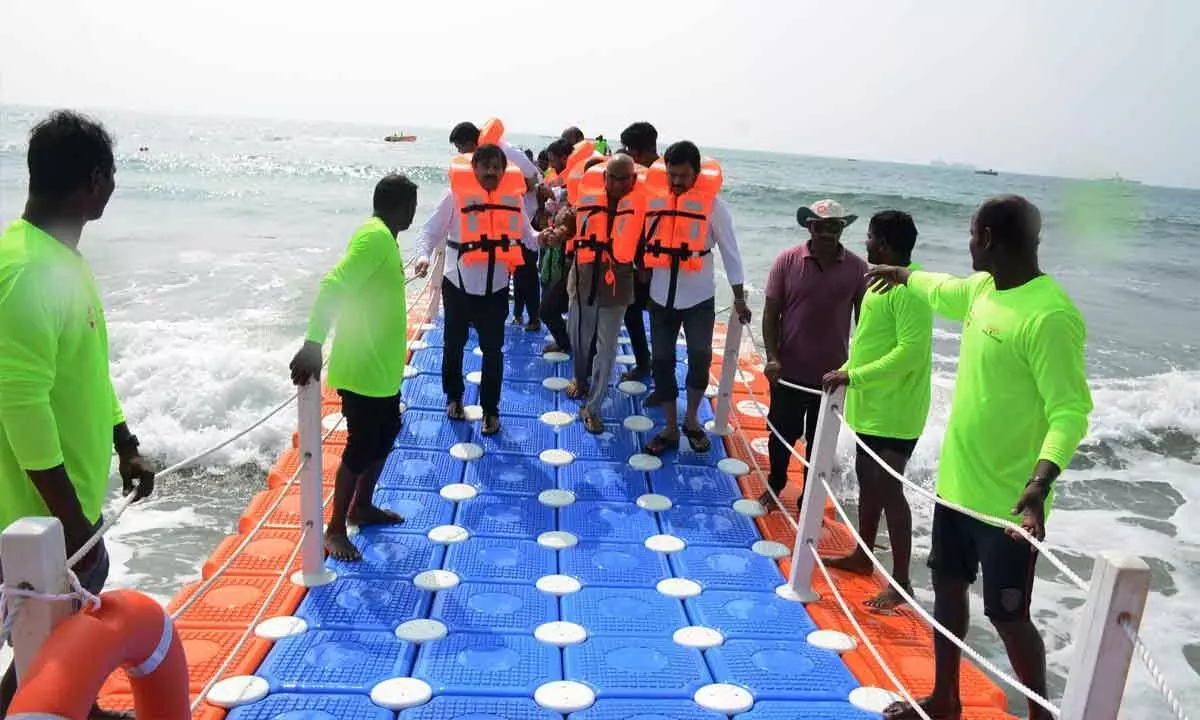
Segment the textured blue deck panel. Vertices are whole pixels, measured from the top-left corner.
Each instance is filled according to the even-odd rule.
[[[701,708],[691,700],[604,699],[599,700],[589,709],[569,715],[567,720],[726,720],[727,716]],[[802,720],[803,716],[793,716],[787,720]],[[818,720],[818,716],[812,716],[812,720]],[[738,718],[747,717],[739,714]]]
[[[692,545],[681,552],[671,555],[669,559],[673,570],[677,576],[691,579],[700,583],[704,589],[747,590],[771,592],[785,581],[775,561],[744,548]]]
[[[531,633],[542,623],[558,620],[558,606],[556,597],[539,591],[533,584],[507,584],[464,582],[453,588],[438,592],[430,614],[431,618],[442,621],[450,632]]]
[[[228,720],[277,720],[281,718],[288,720],[393,720],[393,713],[376,705],[365,695],[315,694],[281,694],[270,695],[260,701],[232,709],[227,716]]]
[[[534,456],[487,453],[478,460],[468,463],[463,481],[487,493],[536,496],[544,490],[554,488],[556,484],[556,469]],[[507,423],[509,419],[503,419],[501,423]]]
[[[477,581],[535,583],[538,578],[557,573],[557,557],[555,551],[541,546],[532,540],[519,540],[511,538],[473,537],[466,541],[450,546],[446,555],[445,569],[453,571],[464,581]]]
[[[748,547],[761,538],[758,530],[751,519],[734,511],[731,506],[676,505],[661,515],[664,532],[675,535],[686,540],[689,545],[696,544]]]
[[[565,674],[569,678],[586,683],[595,689],[597,698],[615,697],[634,698],[672,698],[689,699],[697,689],[713,681],[701,651],[676,645],[670,638],[593,637],[579,645],[563,649]]]
[[[668,464],[650,474],[652,491],[670,498],[676,504],[713,505],[730,505],[737,500],[742,498],[742,493],[733,477],[714,468],[701,466]]]
[[[444,347],[445,341],[444,329],[443,324],[444,318],[440,316],[435,319],[436,328],[424,331],[420,337],[431,348],[439,348]],[[469,327],[468,334],[468,338],[465,347],[466,350],[472,350],[478,346],[478,336],[474,327]]]
[[[541,383],[545,378],[555,376],[558,365],[570,366],[570,363],[553,363],[544,359],[539,355],[510,354],[505,354],[504,361],[504,381],[520,381]]]
[[[748,689],[757,700],[845,700],[850,692],[859,686],[837,654],[811,646],[803,640],[761,640],[735,639],[726,641],[722,646],[706,651],[709,664],[717,681],[740,685]]]
[[[726,450],[721,438],[709,433],[710,447],[708,451],[701,453],[694,452],[686,441],[681,441],[680,449],[663,455],[664,464],[675,463],[687,465],[694,465],[710,467],[716,467],[719,461],[727,457]],[[658,433],[662,428],[657,424],[653,432]]]
[[[418,369],[421,374],[427,374],[440,378],[445,349],[441,347],[430,347],[426,349],[413,351],[409,364]],[[463,356],[463,372],[481,371],[482,367],[482,358],[470,350],[465,350]]]
[[[825,720],[879,720],[881,715],[860,710],[846,702],[818,701],[814,702],[764,701],[757,702],[751,711],[736,716],[737,720],[796,720],[806,718]]]
[[[603,501],[632,503],[641,495],[648,492],[645,473],[634,469],[625,462],[602,463],[598,462],[574,462],[558,470],[558,487],[573,492],[579,501]]]
[[[665,422],[665,409],[661,404],[648,407],[642,404],[641,413],[652,419],[656,426],[661,427]],[[697,417],[702,424],[714,418],[713,408],[708,398],[702,398],[698,407]],[[686,412],[686,396],[685,387],[681,382],[679,388],[680,394],[676,402],[678,420],[682,422]]]
[[[541,504],[533,497],[482,495],[459,504],[456,523],[467,529],[474,535],[534,539],[543,532],[555,529],[554,510]]]
[[[696,597],[685,600],[685,606],[693,624],[716,628],[729,638],[753,638],[774,639],[780,637],[803,639],[818,628],[808,615],[802,604],[782,599],[773,593],[709,590]]]
[[[620,587],[637,587],[653,590],[660,580],[671,577],[670,569],[665,556],[647,549],[641,544],[596,543],[585,541],[560,553],[559,561],[560,573],[575,577],[584,585]]]
[[[559,528],[591,541],[642,543],[647,538],[660,532],[658,523],[653,513],[642,509],[632,503],[615,503],[584,501],[578,501],[573,504],[559,510]]]
[[[452,633],[442,640],[422,645],[411,675],[426,681],[432,688],[435,695],[470,695],[516,697],[531,697],[539,685],[562,678],[560,652],[557,648],[537,641],[530,635],[490,635],[474,633]]]
[[[257,674],[268,681],[272,691],[318,692],[354,692],[366,694],[376,684],[392,677],[408,675],[413,655],[412,646],[397,639],[393,632],[367,632],[310,630],[304,634],[280,640],[274,645]]]
[[[508,336],[506,338],[504,351],[506,355],[522,356],[539,358],[543,355],[545,346],[548,342],[542,333],[523,333],[520,337]]]
[[[427,704],[400,712],[398,720],[562,720],[562,715],[539,707],[532,699],[523,698],[467,697],[440,696],[434,698]]]
[[[388,489],[421,490],[435,492],[443,485],[462,481],[464,470],[464,463],[453,458],[446,451],[422,451],[404,448],[392,450],[379,477],[377,488]]]
[[[681,600],[661,594],[653,589],[595,587],[589,586],[576,593],[561,597],[562,616],[564,620],[578,624],[586,628],[590,636],[618,635],[671,637],[675,630],[690,625]]]
[[[388,526],[393,532],[426,534],[429,529],[450,522],[454,512],[454,504],[444,499],[438,493],[410,490],[384,489],[375,491],[374,500],[379,507],[396,512],[405,518],[405,522],[398,525]]]
[[[521,382],[506,378],[501,391],[500,406],[500,412],[503,417],[518,416],[540,418],[543,413],[557,409],[556,393],[543,387],[540,381],[536,382]]]
[[[305,620],[311,628],[326,630],[392,630],[407,620],[424,617],[428,609],[429,595],[405,580],[387,580],[379,577],[359,578],[338,577],[333,583],[309,589],[295,614]]]
[[[350,562],[327,558],[325,565],[340,577],[383,577],[401,579],[411,579],[420,572],[441,567],[444,551],[443,546],[431,544],[423,535],[396,532],[386,527],[375,526],[363,529],[350,540],[363,555],[362,561]]]
[[[464,422],[448,422],[444,409],[440,411],[416,410],[409,410],[404,413],[402,427],[394,443],[394,447],[421,450],[446,449],[459,442],[470,440],[472,436],[471,424]]]
[[[409,410],[423,410],[444,412],[447,400],[442,388],[440,375],[428,374],[420,374],[415,377],[404,380],[401,389],[401,396]],[[478,386],[470,383],[465,383],[463,401],[466,405],[478,403]]]
[[[601,460],[605,461],[626,460],[640,450],[641,442],[637,434],[623,427],[620,423],[605,421],[605,433],[597,434],[588,433],[581,422],[574,422],[559,431],[559,447],[571,451],[577,460]]]
[[[501,432],[491,436],[484,436],[476,429],[472,441],[478,443],[486,453],[517,454],[537,457],[542,450],[555,447],[555,434],[553,428],[536,418],[508,416],[501,414]]]

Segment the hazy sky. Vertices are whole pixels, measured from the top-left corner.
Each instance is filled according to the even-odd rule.
[[[1200,186],[1200,0],[740,0],[615,0],[599,3],[444,0],[237,0],[1,0],[0,5],[0,102],[377,122],[393,126],[449,126],[459,120],[500,116],[511,130],[555,134],[569,123],[614,137],[630,120],[650,119],[665,137],[688,137],[703,144],[924,163],[936,158],[1010,170],[1106,176],[1116,172],[1154,182]]]

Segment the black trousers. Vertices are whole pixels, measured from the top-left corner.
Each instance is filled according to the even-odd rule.
[[[509,292],[507,287],[488,295],[471,295],[453,285],[449,279],[443,278],[442,291],[445,321],[442,376],[443,390],[449,400],[461,400],[464,393],[463,358],[470,325],[474,326],[479,337],[479,345],[483,355],[480,391],[480,403],[484,414],[498,415],[503,369],[503,355],[504,331],[508,308]]]
[[[565,273],[560,279],[547,285],[544,290],[542,300],[540,317],[542,322],[548,329],[553,337],[554,343],[567,352],[571,352],[571,344],[564,316],[569,307],[569,300],[567,288],[567,277]]]
[[[682,327],[686,343],[688,368],[685,383],[687,389],[703,391],[708,387],[712,356],[713,333],[715,322],[715,300],[711,298],[687,309],[665,308],[651,302],[652,373],[655,385],[655,395],[658,399],[673,401],[680,396],[675,372],[676,366],[676,339]]]
[[[524,263],[513,272],[513,309],[514,317],[521,317],[523,309],[528,311],[528,321],[532,322],[539,317],[540,295],[540,283],[538,273],[538,253],[522,246]]]
[[[641,282],[635,275],[634,294],[634,301],[626,310],[624,320],[629,337],[638,368],[650,365],[651,357],[643,314],[648,305],[649,299],[649,282]]]
[[[768,419],[788,443],[786,447],[774,433],[770,433],[768,451],[770,464],[769,485],[777,493],[783,490],[787,483],[788,466],[792,457],[790,450],[801,436],[805,439],[806,459],[810,460],[818,421],[821,397],[776,383],[771,388],[770,406]]]

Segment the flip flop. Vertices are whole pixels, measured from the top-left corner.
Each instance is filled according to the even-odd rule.
[[[459,421],[467,419],[461,400],[451,400],[447,406],[447,416],[450,420]]]
[[[679,445],[679,436],[672,437],[666,436],[664,431],[654,436],[644,448],[643,451],[647,454],[658,457],[669,451],[678,449]]]
[[[593,434],[601,434],[605,432],[604,423],[602,419],[585,408],[581,408],[580,413],[581,420],[586,431]]]
[[[566,388],[565,387],[564,394],[569,398],[575,400],[580,400],[586,398],[589,394],[588,390],[575,380],[571,380]]]
[[[687,438],[694,452],[699,453],[708,452],[711,448],[711,442],[705,430],[698,428],[689,428],[685,426],[681,431],[683,435]]]

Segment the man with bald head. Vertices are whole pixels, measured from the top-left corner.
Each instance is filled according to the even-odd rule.
[[[890,266],[875,266],[867,275],[878,293],[903,284],[945,318],[963,323],[956,387],[942,446],[936,489],[941,499],[991,518],[1015,518],[1028,533],[1041,541],[1055,480],[1066,467],[1087,430],[1092,401],[1085,374],[1085,322],[1062,286],[1040,270],[1038,259],[1041,219],[1038,209],[1022,197],[1010,195],[989,199],[973,214],[969,247],[975,275],[963,278]],[[968,628],[968,589],[982,566],[984,612],[999,633],[1018,678],[1038,695],[1046,696],[1046,661],[1044,644],[1030,617],[1030,600],[1038,552],[1016,533],[940,505],[935,509],[929,565],[933,575],[936,619],[962,639]],[[934,634],[936,680],[931,696],[919,702],[932,719],[960,719],[959,678],[960,649],[947,639]],[[883,713],[888,720],[904,720],[920,717],[907,703],[895,703]],[[1042,720],[1053,716],[1031,701],[1030,718]]]

